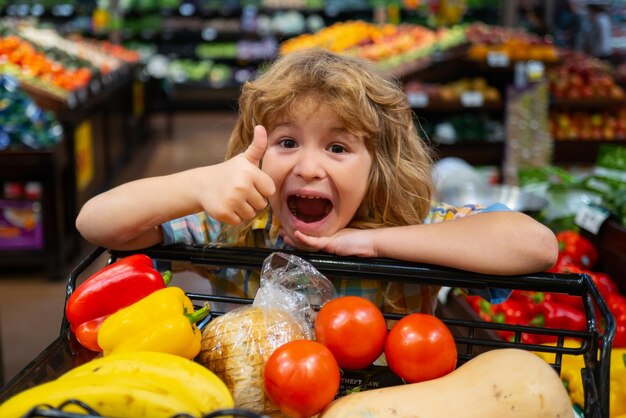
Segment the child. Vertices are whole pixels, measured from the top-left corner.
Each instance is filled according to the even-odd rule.
[[[499,205],[484,209],[471,205],[459,208],[433,203],[431,176],[431,157],[415,126],[412,112],[401,89],[393,79],[383,74],[371,62],[318,49],[309,49],[283,56],[257,79],[244,85],[240,99],[239,117],[230,139],[225,162],[169,175],[130,182],[94,197],[84,205],[76,221],[77,228],[88,241],[101,246],[118,249],[139,249],[157,244],[218,242],[280,249],[285,247],[365,257],[383,257],[439,265],[488,274],[509,275],[543,271],[555,264],[558,243],[550,230],[526,215]],[[377,281],[344,282],[336,283],[341,293],[357,293],[380,302],[383,295],[387,305],[393,308],[430,311],[435,292],[421,293],[420,287],[398,284],[385,285]],[[244,279],[236,284],[245,296],[254,296],[255,286]]]

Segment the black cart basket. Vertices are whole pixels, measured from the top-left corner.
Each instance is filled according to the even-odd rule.
[[[495,288],[564,293],[581,298],[587,316],[587,328],[583,331],[577,331],[486,322],[477,318],[446,316],[446,310],[438,311],[437,315],[453,331],[458,351],[458,364],[462,364],[484,351],[500,348],[517,348],[537,352],[552,353],[554,358],[552,366],[559,373],[564,355],[583,356],[585,367],[581,370],[585,396],[584,417],[604,418],[609,416],[609,390],[610,352],[615,330],[614,320],[592,279],[588,275],[544,273],[515,276],[492,276],[433,266],[388,259],[367,259],[355,257],[340,257],[328,254],[285,251],[309,262],[321,273],[330,277],[353,279],[375,279],[385,281],[395,281],[475,290]],[[110,251],[110,261],[135,253],[147,254],[160,265],[171,264],[236,269],[259,270],[272,250],[254,248],[195,246],[159,246],[137,251]],[[0,404],[11,396],[35,385],[52,380],[74,367],[92,359],[96,355],[78,344],[69,329],[67,321],[63,319],[60,336],[0,391]],[[88,256],[69,274],[66,299],[72,294],[78,282],[87,278],[86,270],[108,250],[98,248]],[[187,292],[190,299],[201,306],[205,301],[229,304],[251,304],[251,299]],[[97,416],[87,408],[84,415],[66,414],[60,409],[43,407],[33,411],[29,417],[49,417],[72,418]],[[556,337],[557,341],[553,346],[525,343],[521,334],[548,335]],[[513,336],[510,342],[488,336],[499,331],[509,331]],[[256,417],[260,415],[244,411],[226,411],[225,415]],[[565,345],[565,339],[579,341],[575,347]],[[385,313],[387,319],[400,319],[402,315]],[[209,319],[223,313],[213,310]]]

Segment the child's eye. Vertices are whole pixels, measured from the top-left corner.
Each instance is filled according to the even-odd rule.
[[[280,145],[285,148],[294,148],[298,145],[297,144],[294,139],[289,138],[285,138],[280,141]]]
[[[346,151],[345,147],[341,145],[337,144],[334,144],[330,146],[329,149],[332,153],[342,153]]]

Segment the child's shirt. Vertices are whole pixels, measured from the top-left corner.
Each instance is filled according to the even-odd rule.
[[[372,279],[350,279],[329,277],[333,282],[339,295],[356,295],[369,299],[386,312],[402,313],[417,312],[433,313],[436,305],[439,286],[427,286],[402,282],[384,281]],[[212,218],[205,212],[199,213],[172,220],[161,225],[164,237],[164,245],[178,244],[199,245],[217,244],[222,224]],[[212,271],[211,281],[214,293],[231,296],[253,298],[258,290],[259,282],[258,274],[234,269],[220,269]],[[443,203],[437,203],[432,206],[423,224],[439,223],[482,212],[506,211],[511,210],[504,205],[499,204],[483,207],[476,205],[454,206]],[[280,250],[289,248],[279,235],[279,226],[270,209],[264,216],[255,219],[252,226],[255,244],[260,247]],[[509,290],[492,289],[481,295],[497,303],[508,297]]]

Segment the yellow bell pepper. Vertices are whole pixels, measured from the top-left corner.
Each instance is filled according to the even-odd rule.
[[[610,418],[626,418],[626,384],[626,348],[612,348],[611,353],[610,384],[609,405]],[[582,406],[584,405],[584,393],[581,370],[584,366],[584,360],[582,355],[577,356],[565,355],[562,357],[561,372],[561,378],[565,383],[568,389],[570,397],[572,403]],[[554,354],[537,352],[536,354],[548,362],[554,362]],[[575,341],[565,340],[564,347],[579,347],[580,343]]]
[[[115,353],[141,351],[153,351],[169,353],[192,359],[199,353],[201,345],[201,333],[195,323],[210,314],[208,304],[195,312],[193,304],[180,287],[168,287],[156,291],[131,305],[112,314],[103,322],[98,332],[98,345],[102,348],[104,356]]]

